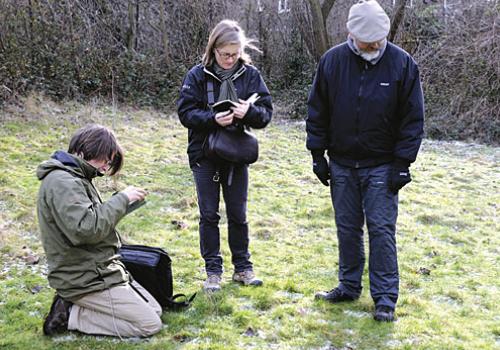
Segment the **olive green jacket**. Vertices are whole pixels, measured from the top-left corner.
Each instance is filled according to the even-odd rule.
[[[37,170],[37,176],[41,183],[37,204],[37,211],[42,243],[47,257],[49,283],[62,298],[73,301],[86,294],[129,282],[129,276],[117,253],[120,242],[114,227],[125,214],[129,199],[124,193],[119,193],[103,203],[91,180],[100,173],[83,159],[58,150],[51,159],[40,164]]]

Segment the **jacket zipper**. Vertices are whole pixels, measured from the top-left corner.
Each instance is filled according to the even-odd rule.
[[[361,101],[362,97],[364,80],[366,71],[367,71],[368,67],[367,63],[365,62],[361,75],[360,80],[360,84],[358,92],[358,100],[356,112],[355,127],[355,139],[357,145],[359,142],[359,127],[360,111]],[[359,168],[359,162],[355,162],[355,168]]]

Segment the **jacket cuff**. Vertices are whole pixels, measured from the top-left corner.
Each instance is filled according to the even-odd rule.
[[[320,157],[324,157],[324,154],[325,150],[313,149],[315,150],[311,150],[311,154],[313,158]]]
[[[243,122],[244,123],[250,126],[251,126],[251,124],[256,122],[258,117],[258,113],[257,110],[253,104],[250,104],[246,114],[242,120]]]
[[[410,164],[410,161],[407,160],[402,158],[395,158],[393,162],[393,166],[396,168],[409,168]]]

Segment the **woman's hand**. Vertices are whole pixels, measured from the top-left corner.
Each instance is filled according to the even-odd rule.
[[[239,103],[236,103],[237,107],[232,108],[234,116],[235,117],[242,120],[248,111],[250,104],[251,103],[245,100],[239,99]]]
[[[234,116],[234,115],[235,114],[230,111],[223,111],[225,112],[220,112],[215,115],[215,122],[221,126],[224,127],[229,125],[232,124]]]
[[[146,190],[132,186],[129,186],[122,191],[122,192],[126,194],[129,200],[129,204],[135,201],[139,201],[143,200],[146,196],[147,194]]]

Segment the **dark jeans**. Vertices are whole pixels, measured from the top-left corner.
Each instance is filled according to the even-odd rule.
[[[386,164],[374,167],[358,169],[344,167],[332,161],[330,165],[332,180],[331,192],[335,215],[339,247],[339,288],[349,295],[359,298],[362,288],[362,277],[365,260],[363,233],[363,226],[366,219],[369,237],[369,268],[370,290],[372,298],[377,306],[385,305],[394,309],[398,298],[399,280],[395,232],[398,208],[398,196],[393,194],[388,187],[390,164]]]
[[[232,184],[228,186],[228,166],[220,167],[219,171],[220,177],[219,181],[213,181],[217,169],[216,164],[206,159],[202,159],[192,167],[197,192],[200,215],[199,225],[201,254],[205,261],[205,267],[207,274],[221,274],[223,270],[223,262],[220,250],[219,212],[220,190],[221,186],[225,203],[228,223],[228,239],[232,257],[232,261],[236,273],[253,269],[248,248],[249,244],[248,225],[246,218],[248,183],[248,166],[234,166],[233,171]]]

